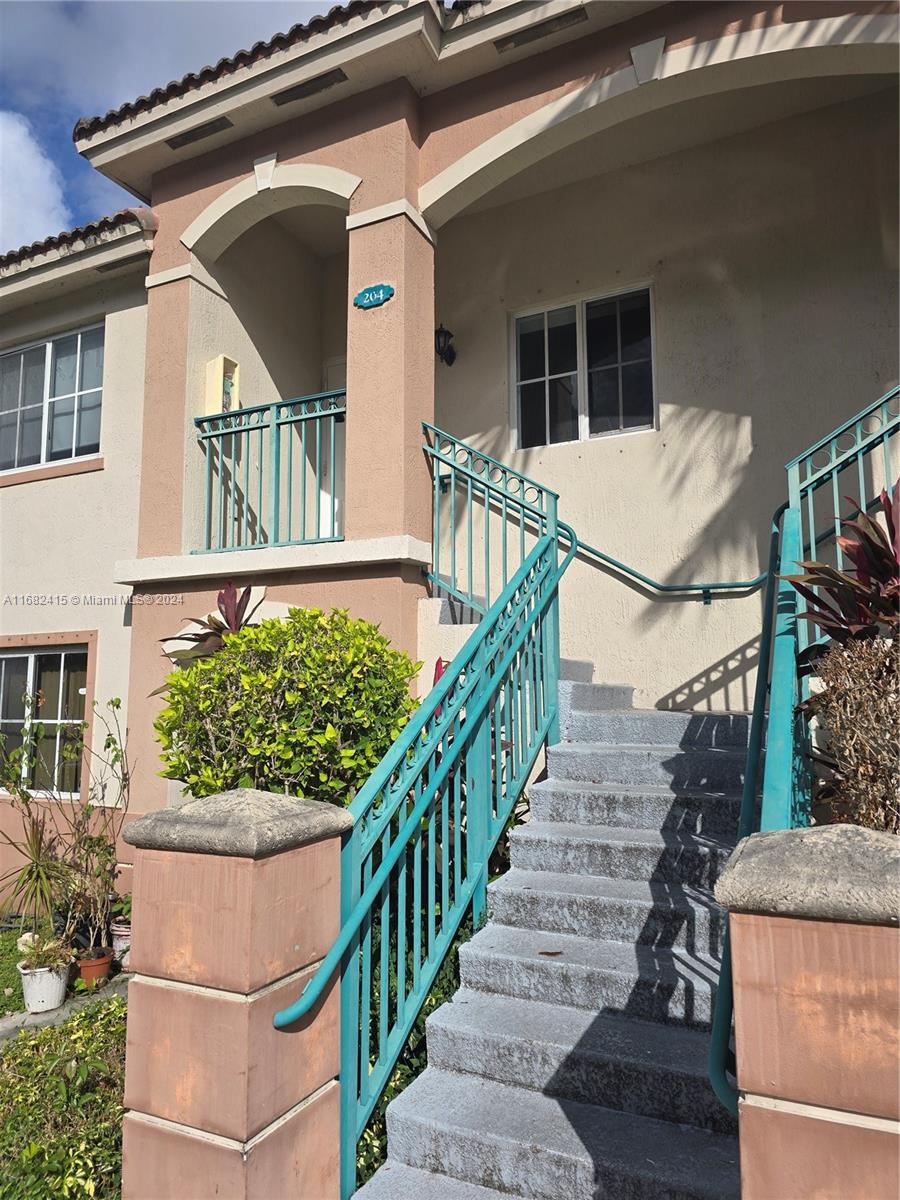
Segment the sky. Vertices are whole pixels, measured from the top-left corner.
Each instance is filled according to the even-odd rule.
[[[71,129],[79,117],[101,114],[169,82],[329,10],[335,0],[33,0],[0,0],[0,254],[138,203],[131,195],[99,174],[76,153]]]

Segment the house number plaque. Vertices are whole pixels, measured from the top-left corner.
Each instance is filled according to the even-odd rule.
[[[395,293],[395,289],[390,285],[381,283],[376,285],[372,285],[365,288],[356,295],[353,302],[355,307],[363,309],[369,309],[379,307],[388,301]]]

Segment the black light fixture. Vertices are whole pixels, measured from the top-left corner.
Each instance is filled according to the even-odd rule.
[[[435,332],[435,350],[438,358],[447,365],[451,366],[456,358],[456,352],[452,345],[452,340],[454,335],[441,324]]]

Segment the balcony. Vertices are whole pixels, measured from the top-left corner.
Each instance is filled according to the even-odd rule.
[[[194,554],[343,541],[345,390],[339,390],[195,418],[198,438],[205,456],[204,519],[203,545]]]

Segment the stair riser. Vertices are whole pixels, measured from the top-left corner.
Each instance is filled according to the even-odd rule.
[[[642,745],[677,746],[683,750],[700,749],[746,750],[748,734],[748,718],[688,713],[634,710],[630,712],[602,711],[585,711],[576,707],[569,720],[569,740],[617,745]]]
[[[532,871],[546,871],[572,875],[586,875],[620,879],[660,881],[659,893],[664,899],[667,883],[673,885],[672,892],[677,898],[681,885],[712,887],[731,852],[704,846],[649,846],[639,843],[606,843],[560,837],[537,837],[514,830],[510,838],[511,860],[513,866]]]
[[[388,1108],[387,1127],[392,1157],[406,1163],[533,1200],[595,1200],[598,1196],[622,1200],[711,1200],[711,1193],[704,1188],[699,1174],[697,1191],[673,1190],[664,1179],[654,1177],[653,1165],[644,1160],[639,1174],[558,1154],[548,1154],[537,1144],[497,1138],[437,1125],[404,1113],[402,1120],[396,1119]]]
[[[561,897],[525,891],[499,890],[490,892],[489,905],[493,919],[503,925],[592,938],[666,947],[677,946],[694,953],[719,955],[724,929],[724,915],[699,906],[687,913],[636,902],[588,897]]]
[[[615,753],[589,750],[574,751],[563,744],[549,751],[548,777],[553,780],[566,779],[639,788],[643,786],[668,786],[676,793],[679,789],[706,789],[712,791],[740,791],[743,779],[744,757],[738,753],[718,751],[682,751],[670,748],[650,749],[621,749]]]
[[[460,948],[459,957],[462,985],[477,990],[593,1010],[617,1012],[640,1019],[687,1025],[702,1029],[708,1028],[711,1017],[713,989],[705,980],[692,981],[681,977],[676,982],[656,983],[652,978],[640,979],[636,973],[628,975],[564,963],[554,959],[538,960],[517,958],[485,951],[475,951],[465,945]]]
[[[552,790],[545,785],[529,790],[532,817],[539,821],[555,821],[579,824],[615,826],[621,828],[646,828],[667,832],[719,834],[731,835],[736,831],[739,812],[739,802],[731,797],[719,797],[707,799],[677,798],[673,795],[663,796],[618,794],[569,790],[560,782]]]
[[[706,1077],[666,1071],[663,1064],[643,1064],[619,1062],[580,1050],[577,1045],[570,1048],[538,1042],[516,1042],[509,1038],[486,1036],[476,1030],[443,1026],[432,1018],[427,1025],[428,1064],[451,1071],[467,1072],[559,1097],[682,1124],[688,1124],[722,1133],[735,1133],[734,1121],[712,1093]]]
[[[562,679],[558,682],[560,708],[571,714],[578,712],[597,712],[611,710],[631,710],[634,688],[630,686],[587,683]]]

